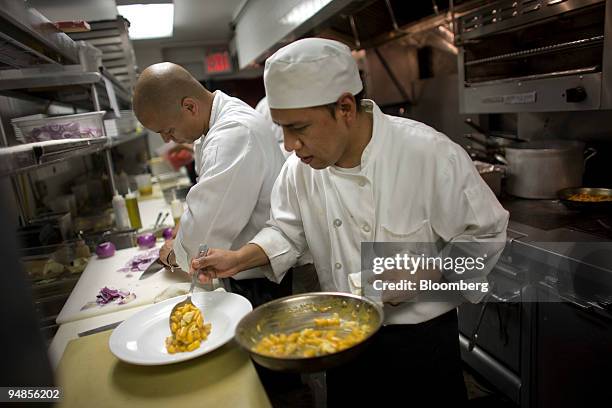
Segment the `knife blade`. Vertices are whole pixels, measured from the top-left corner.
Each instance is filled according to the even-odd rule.
[[[164,268],[164,266],[161,262],[159,258],[158,258],[140,275],[139,280],[142,280],[147,278],[151,276],[159,271]]]
[[[118,325],[122,323],[122,321],[118,321],[120,322],[117,322],[102,326],[93,329],[78,333],[78,337],[83,337],[109,330],[116,328]]]

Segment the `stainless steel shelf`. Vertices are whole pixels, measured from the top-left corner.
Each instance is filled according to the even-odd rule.
[[[89,138],[85,139],[69,139],[53,141],[40,142],[25,144],[4,148],[0,148],[0,177],[26,172],[75,157],[87,155],[111,148],[145,137],[148,133],[143,129],[142,131],[116,137]]]
[[[0,92],[5,91],[27,92],[28,94],[92,110],[98,109],[92,104],[91,85],[95,85],[100,99],[101,108],[111,110],[111,97],[107,89],[107,81],[119,104],[123,106],[129,106],[131,102],[131,94],[110,73],[90,72],[83,71],[80,65],[63,66],[59,65],[47,65],[36,68],[5,70],[0,70]]]
[[[38,142],[3,148],[0,148],[0,177],[2,177],[25,172],[75,157],[90,154],[105,149],[108,145],[108,139],[104,137],[102,138],[72,139]]]
[[[44,98],[88,108],[99,109],[91,104],[94,99],[91,85],[95,84],[100,101],[107,109],[111,107],[112,92],[116,95],[117,102],[124,106],[129,106],[131,99],[130,92],[120,78],[114,77],[112,70],[104,69],[102,58],[103,51],[83,42],[76,42],[64,33],[60,31],[42,15],[35,10],[27,7],[25,2],[0,0],[0,91],[14,91],[31,93]],[[106,91],[112,84],[112,90]],[[74,86],[78,89],[69,89]]]
[[[111,26],[117,26],[111,30],[113,34],[109,40],[90,38],[109,34],[106,27],[101,26],[99,32],[85,37],[100,44],[104,51],[84,41],[75,41],[59,30],[44,16],[28,6],[28,1],[10,0],[0,0],[0,93],[12,97],[34,97],[70,105],[74,107],[97,111],[104,109],[108,111],[130,108],[131,100],[131,89],[134,84],[128,80],[135,78],[135,63],[129,63],[129,57],[134,57],[130,43],[129,53],[125,54],[125,65],[120,66],[114,52],[128,49],[127,21],[118,17]],[[106,138],[53,141],[0,148],[0,177],[11,176],[64,160],[104,150],[111,188],[115,190],[113,165],[110,148],[136,138],[132,135],[116,140]],[[29,217],[17,190],[15,191],[23,220]],[[9,142],[0,128],[0,144],[6,146]],[[128,79],[122,67],[132,68],[133,75]],[[107,58],[102,58],[105,51],[110,52]],[[104,62],[109,63],[109,67],[104,67]]]
[[[97,72],[83,72],[80,65],[62,66],[54,66],[56,65],[37,68],[33,68],[14,70],[8,70],[0,71],[0,90],[15,90],[48,87],[55,87],[73,85],[80,85],[96,83],[102,81],[102,75]]]
[[[60,64],[73,64],[79,62],[79,54],[77,44],[64,33],[58,30],[47,18],[40,14],[37,10],[27,7],[27,2],[11,0],[0,0],[0,17],[2,32],[6,33],[16,40],[14,44],[20,44],[30,49],[35,49],[39,54],[44,55],[44,60],[50,59]]]
[[[98,49],[102,52],[102,63],[106,71],[111,73],[128,89],[132,89],[135,84],[138,75],[135,57],[132,45],[128,33],[129,22],[121,16],[117,16],[115,20],[89,21],[92,30],[85,32],[70,33],[69,36],[75,41],[80,40],[85,41]]]

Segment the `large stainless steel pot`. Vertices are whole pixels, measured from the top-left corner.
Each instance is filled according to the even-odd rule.
[[[542,199],[552,199],[557,198],[557,192],[565,188],[581,186],[585,162],[596,153],[594,149],[585,150],[585,143],[578,141],[556,140],[545,140],[536,142],[520,143],[513,146],[504,147],[505,158],[507,162],[507,181],[506,190],[509,194],[523,198]]]

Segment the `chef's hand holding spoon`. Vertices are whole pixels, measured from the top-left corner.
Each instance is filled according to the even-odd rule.
[[[200,283],[204,284],[212,282],[212,279],[229,277],[239,272],[237,268],[238,263],[234,251],[210,248],[206,254],[200,254],[192,260],[190,267],[190,274],[195,273],[199,274],[198,279]]]
[[[238,250],[209,249],[205,256],[200,255],[192,260],[190,273],[194,273],[197,271],[205,271],[201,273],[198,278],[201,283],[206,283],[215,278],[225,278],[230,277],[243,270],[268,263],[267,257],[259,247],[253,244],[248,244]]]

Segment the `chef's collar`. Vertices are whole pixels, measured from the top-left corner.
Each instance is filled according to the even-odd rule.
[[[225,95],[222,91],[217,90],[213,92],[213,99],[209,121],[208,128],[209,132],[218,118],[221,110],[220,108],[221,100]]]
[[[194,156],[196,173],[200,166],[200,156],[201,158],[200,150],[203,146],[203,144],[208,133],[218,119],[221,111],[220,107],[224,94],[218,90],[213,93],[213,101],[211,105],[211,109],[207,133],[200,136],[201,137],[194,141],[193,146],[194,150],[196,153]]]
[[[368,166],[375,158],[381,144],[381,134],[386,130],[385,116],[373,100],[365,99],[362,102],[362,107],[364,108],[364,112],[368,113],[372,112],[372,137],[362,153],[361,162],[361,166],[362,170],[366,170]]]

